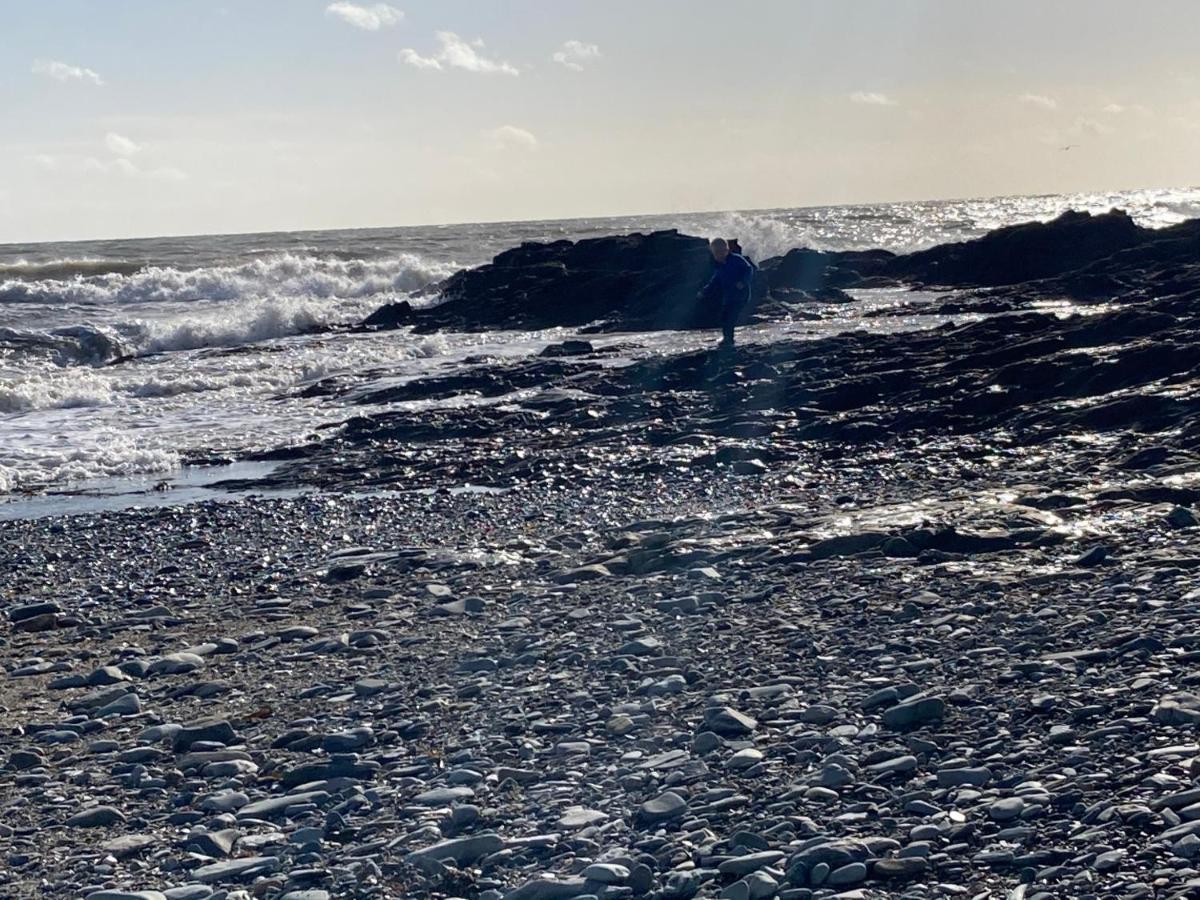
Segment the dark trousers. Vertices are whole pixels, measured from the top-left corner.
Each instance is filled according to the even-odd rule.
[[[745,306],[745,301],[727,301],[722,304],[721,315],[721,325],[726,343],[734,343],[734,331]]]

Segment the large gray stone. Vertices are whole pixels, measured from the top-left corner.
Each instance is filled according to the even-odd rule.
[[[576,878],[557,880],[542,877],[535,879],[504,895],[504,900],[569,900],[589,892],[584,879]]]
[[[705,729],[725,737],[736,737],[749,734],[754,731],[757,726],[757,721],[752,717],[739,712],[729,707],[710,707],[705,710],[703,720]]]
[[[506,842],[496,833],[484,833],[475,835],[446,840],[412,852],[404,858],[412,864],[422,860],[440,861],[448,859],[452,860],[460,867],[476,861],[485,856],[498,852],[504,848]]]
[[[181,652],[165,655],[151,663],[147,672],[147,676],[186,674],[204,668],[206,663],[202,657],[193,653]]]
[[[320,804],[329,798],[329,793],[324,791],[308,791],[271,798],[247,804],[238,810],[237,815],[239,819],[270,819],[283,816],[287,809],[298,805],[311,803]]]
[[[172,738],[173,749],[178,753],[188,750],[193,744],[201,742],[213,742],[227,745],[238,742],[236,733],[228,721],[220,719],[210,719],[198,721],[184,725]]]
[[[894,730],[903,730],[917,727],[930,722],[939,721],[944,717],[946,706],[945,701],[939,697],[925,697],[913,699],[890,708],[883,715],[883,724]]]
[[[276,857],[264,856],[242,858],[219,862],[197,868],[190,876],[203,883],[239,882],[263,875],[273,874],[280,869],[280,860]]]
[[[69,827],[82,828],[105,827],[126,821],[126,816],[119,810],[111,806],[100,805],[88,808],[77,813],[68,818],[65,824]]]
[[[648,825],[656,825],[682,817],[688,811],[688,802],[678,794],[672,791],[667,791],[642,804],[639,811],[639,820]]]

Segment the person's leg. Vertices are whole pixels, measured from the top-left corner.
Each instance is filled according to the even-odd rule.
[[[741,309],[740,305],[736,304],[726,304],[722,310],[722,317],[723,343],[731,345],[734,343],[734,333],[740,315]]]

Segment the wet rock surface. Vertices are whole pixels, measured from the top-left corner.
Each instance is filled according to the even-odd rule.
[[[1141,292],[1083,317],[1027,312],[929,332],[779,342],[726,353],[684,353],[620,364],[596,347],[522,360],[477,360],[457,375],[378,386],[396,401],[539,388],[510,402],[356,416],[290,458],[257,487],[308,487],[307,494],[0,524],[3,589],[0,780],[0,896],[19,898],[473,898],[1192,897],[1200,887],[1200,692],[1194,667],[1200,648],[1200,541],[1195,418],[1200,280],[1193,261],[1164,272],[1136,261],[1121,275]]]
[[[1069,211],[1050,222],[1031,222],[998,229],[981,237],[899,256],[885,250],[827,251],[802,248],[762,261],[753,285],[754,304],[743,313],[746,320],[786,320],[814,301],[841,302],[849,299],[844,289],[923,284],[944,288],[1027,287],[1022,291],[983,293],[970,304],[973,308],[1007,312],[1046,296],[1098,301],[1122,295],[1143,296],[1145,269],[1177,292],[1191,277],[1175,267],[1194,265],[1200,240],[1200,219],[1163,229],[1143,228],[1120,209],[1099,215]],[[365,330],[411,327],[417,332],[570,327],[593,332],[715,328],[721,323],[718,304],[697,301],[696,293],[714,268],[704,239],[668,231],[524,245],[498,254],[490,264],[460,272],[428,290],[435,303],[401,301],[383,306],[361,323]],[[574,355],[570,349],[550,351],[550,355]],[[945,311],[965,308],[960,304],[949,304]]]

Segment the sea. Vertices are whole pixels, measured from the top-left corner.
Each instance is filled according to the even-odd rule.
[[[672,228],[694,235],[736,237],[757,261],[803,246],[823,249],[882,248],[902,252],[975,237],[1002,225],[1052,218],[1063,211],[1125,209],[1142,225],[1161,228],[1200,215],[1200,187],[629,217],[0,245],[0,519],[7,504],[29,496],[100,494],[132,479],[182,485],[195,477],[182,467],[188,460],[222,458],[309,441],[323,429],[371,408],[348,408],[348,397],[304,396],[307,386],[334,377],[353,401],[354,386],[401,381],[462,366],[467,359],[521,357],[570,335],[560,330],[471,334],[344,333],[329,327],[357,322],[383,303],[410,297],[415,304],[437,302],[431,286],[463,268],[483,264],[501,251],[527,241],[573,239]],[[864,291],[820,318],[753,328],[742,339],[756,341],[823,335],[856,328],[920,328],[943,324],[937,316],[870,316],[865,313],[912,300],[903,291]],[[659,334],[594,338],[619,343],[633,357],[712,343],[712,334]],[[520,398],[460,396],[436,403],[519,402]]]

